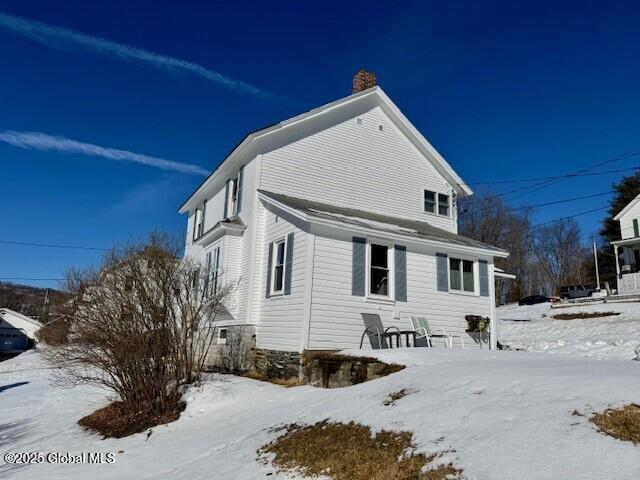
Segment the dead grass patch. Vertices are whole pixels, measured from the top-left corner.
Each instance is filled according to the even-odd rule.
[[[126,409],[124,403],[118,401],[110,404],[80,419],[78,423],[81,427],[98,433],[102,435],[106,438],[122,438],[136,433],[140,433],[150,428],[177,420],[186,406],[184,402],[178,402],[174,410],[160,414],[149,414],[143,411],[131,412]]]
[[[258,451],[261,458],[268,454],[274,454],[272,463],[280,471],[300,472],[305,476],[316,476],[323,475],[336,480],[440,480],[458,476],[462,472],[451,465],[442,465],[423,471],[423,468],[437,457],[415,452],[411,432],[380,431],[373,436],[370,427],[352,422],[347,424],[330,422],[326,420],[309,426],[289,425],[284,428],[284,434]]]
[[[391,392],[385,400],[383,401],[383,405],[388,406],[394,406],[396,401],[406,396],[410,393],[408,390],[404,389],[401,390],[396,392]]]
[[[597,413],[590,419],[598,428],[601,432],[620,440],[625,441],[630,441],[636,445],[640,445],[640,405],[634,404],[630,404],[620,408],[614,409],[608,409],[601,413]]]
[[[299,386],[301,383],[298,377],[280,378],[270,378],[263,374],[255,370],[250,370],[243,375],[244,377],[249,378],[255,380],[267,382],[289,388],[290,387]]]
[[[587,319],[621,315],[620,312],[580,312],[578,313],[567,313],[552,315],[551,318],[558,320],[564,320]]]

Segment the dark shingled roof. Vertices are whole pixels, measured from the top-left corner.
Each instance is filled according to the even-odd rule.
[[[505,250],[435,227],[429,223],[373,213],[349,208],[335,206],[318,202],[288,196],[262,190],[257,190],[263,195],[289,207],[303,212],[313,217],[340,221],[346,224],[368,228],[373,228],[377,230],[397,234],[404,234],[408,236],[449,243],[457,245],[485,249],[500,254],[506,254]],[[370,223],[375,221],[376,225]]]

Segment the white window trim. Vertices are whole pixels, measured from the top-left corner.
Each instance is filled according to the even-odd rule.
[[[449,193],[445,193],[437,191],[424,188],[423,191],[422,201],[422,205],[423,213],[434,216],[442,218],[452,218],[453,214],[453,210],[452,195]],[[434,193],[435,203],[435,212],[430,212],[425,209],[425,193],[427,192]],[[441,214],[440,211],[439,195],[446,195],[448,198],[448,209],[449,211],[447,215]]]
[[[287,235],[280,237],[273,241],[273,248],[271,262],[271,270],[270,274],[271,278],[270,289],[270,296],[283,296],[284,294],[286,278],[287,252]],[[283,252],[282,277],[282,290],[275,290],[275,276],[276,268],[277,252],[278,248],[277,248],[280,243],[283,243],[284,253]]]
[[[217,340],[217,344],[220,345],[225,345],[227,344],[228,332],[228,328],[224,327],[220,328],[218,328]],[[227,332],[224,338],[221,337],[221,332],[223,331]]]
[[[387,240],[383,240],[375,238],[368,238],[366,244],[366,283],[365,300],[383,303],[395,303],[395,265],[394,256],[395,254],[394,243]],[[371,244],[379,245],[387,247],[387,258],[389,274],[388,281],[388,289],[389,295],[381,295],[371,293]]]
[[[477,258],[463,255],[447,256],[447,274],[448,290],[449,292],[457,295],[474,296],[480,296],[479,285],[479,263]],[[450,261],[451,259],[458,260],[465,260],[473,262],[474,291],[458,290],[451,288],[451,272]],[[464,288],[462,276],[463,276],[463,267],[461,262],[460,279],[462,288]]]

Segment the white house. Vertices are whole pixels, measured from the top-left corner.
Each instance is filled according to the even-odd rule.
[[[618,275],[618,294],[640,294],[640,228],[639,224],[640,214],[640,195],[638,195],[622,210],[613,218],[620,223],[621,240],[612,242],[614,249],[616,264],[616,271]]]
[[[361,313],[379,314],[385,327],[411,328],[411,315],[425,316],[433,328],[445,327],[448,333],[465,335],[467,314],[489,317],[493,326],[490,344],[495,349],[494,257],[507,257],[506,251],[457,235],[457,200],[473,193],[441,155],[408,120],[366,71],[359,71],[354,80],[354,94],[246,136],[178,210],[188,215],[186,256],[199,260],[216,285],[219,279],[239,280],[239,288],[229,306],[229,316],[219,322],[219,343],[224,343],[233,330],[255,336],[256,353],[262,363],[280,362],[295,365],[304,351],[358,348],[365,327]],[[475,344],[469,336],[466,345]]]
[[[39,322],[29,317],[7,308],[0,308],[0,353],[17,353],[28,349],[34,343],[36,331],[42,326]]]

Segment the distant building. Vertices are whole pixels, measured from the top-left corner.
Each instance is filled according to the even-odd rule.
[[[0,353],[18,353],[27,350],[34,344],[35,334],[42,324],[36,320],[7,308],[0,308]]]

